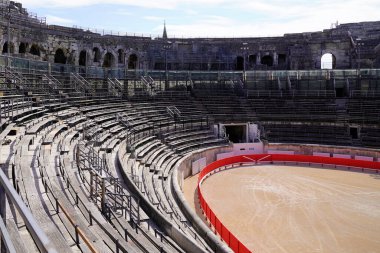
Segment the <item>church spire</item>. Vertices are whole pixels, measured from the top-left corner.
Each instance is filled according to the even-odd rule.
[[[167,39],[168,38],[167,33],[166,27],[166,23],[164,20],[164,26],[163,35],[163,39]]]

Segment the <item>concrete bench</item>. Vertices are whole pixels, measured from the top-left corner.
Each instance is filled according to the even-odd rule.
[[[34,118],[40,117],[47,112],[49,111],[47,110],[36,110],[35,112],[25,115],[15,120],[16,123],[19,124],[23,123],[28,120],[30,120]]]
[[[186,138],[181,139],[170,142],[168,145],[173,148],[179,147],[183,145],[187,145],[187,143],[200,142],[216,138],[215,137],[214,135],[207,134],[209,135],[201,134],[195,134],[197,135],[192,135]]]
[[[121,140],[117,138],[113,138],[115,139],[112,139],[110,143],[103,143],[103,144],[100,148],[101,151],[111,152],[115,147],[115,146],[121,142]]]
[[[158,145],[160,146],[156,146],[155,149],[151,150],[150,154],[145,157],[144,158],[142,161],[143,165],[144,163],[146,167],[149,167],[152,163],[157,157],[159,155],[167,150],[167,147],[164,145]]]
[[[102,123],[97,122],[97,123],[102,125],[100,126],[104,129],[109,129],[120,123],[114,119],[116,117],[109,117],[111,118],[107,118],[107,120],[102,122]]]
[[[73,127],[82,122],[86,121],[86,117],[82,116],[77,117],[71,118],[66,120],[67,125],[70,125],[68,126]]]
[[[113,135],[117,134],[123,130],[124,128],[124,127],[120,125],[116,125],[109,129],[109,130]]]
[[[26,130],[26,134],[29,135],[34,135],[42,129],[59,121],[53,117],[48,117],[44,119],[41,118],[41,120],[32,126],[28,129]]]
[[[161,167],[164,169],[159,174],[159,178],[166,180],[168,176],[168,175],[172,168],[178,161],[181,157],[179,156],[174,156],[170,159],[166,160],[167,161],[163,163]]]
[[[175,148],[176,152],[182,154],[192,149],[198,148],[205,147],[212,145],[221,144],[226,145],[225,140],[221,139],[212,139],[201,142],[195,142],[185,145]]]
[[[171,151],[167,152],[161,153],[163,154],[159,156],[157,161],[156,162],[154,161],[152,162],[151,169],[153,166],[154,172],[155,173],[157,174],[164,170],[163,164],[165,161],[175,156],[175,152],[174,151]]]
[[[179,139],[187,138],[188,137],[197,136],[201,135],[210,134],[210,130],[192,131],[185,131],[187,130],[171,135],[166,138],[165,137],[165,141],[169,142],[173,142]]]
[[[48,134],[43,140],[42,144],[45,145],[52,144],[52,143],[57,135],[58,135],[62,132],[68,129],[68,126],[64,124],[63,124],[61,125],[60,125],[48,133]]]
[[[157,146],[161,145],[161,142],[157,140],[154,140],[154,141],[147,143],[143,146],[139,147],[141,148],[136,149],[137,159],[140,161],[149,151]]]
[[[71,143],[75,138],[79,136],[79,132],[74,130],[65,136],[62,142],[61,141],[60,150],[61,154],[66,153],[70,152],[68,151],[73,151],[70,148]]]

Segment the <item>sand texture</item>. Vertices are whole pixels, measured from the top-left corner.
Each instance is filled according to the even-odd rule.
[[[252,168],[243,168],[228,170],[211,176],[202,184],[202,191],[206,200],[219,218],[246,246],[256,252],[332,252],[359,253],[380,252],[380,175],[368,174],[346,171],[302,167],[280,166],[265,165]],[[185,181],[185,194],[188,201],[194,203],[194,178]]]

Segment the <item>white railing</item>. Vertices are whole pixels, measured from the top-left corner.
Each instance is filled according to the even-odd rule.
[[[108,91],[111,95],[112,95],[116,97],[122,97],[122,85],[120,81],[116,79],[113,80],[109,78],[107,79]]]
[[[70,76],[71,82],[74,86],[74,87],[77,91],[85,94],[85,96],[87,92],[91,94],[89,95],[95,95],[95,90],[89,82],[77,73],[71,73]]]

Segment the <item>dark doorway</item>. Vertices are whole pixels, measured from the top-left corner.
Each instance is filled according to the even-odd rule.
[[[3,53],[4,54],[8,53],[8,42],[5,42],[3,46],[2,54]]]
[[[66,61],[67,59],[62,49],[57,49],[55,53],[54,62],[55,63],[66,64]]]
[[[40,49],[38,45],[34,44],[33,44],[30,49],[30,54],[38,56],[40,56]]]
[[[283,66],[285,66],[286,62],[286,54],[279,54],[278,57],[278,65]]]
[[[339,98],[345,97],[345,89],[343,88],[335,88],[336,93],[336,97]]]
[[[350,127],[350,135],[352,139],[359,139],[359,132],[357,127]]]
[[[129,56],[128,63],[128,69],[136,69],[137,67],[137,63],[138,59],[136,54],[132,54]]]
[[[103,66],[104,67],[109,68],[113,66],[114,64],[114,56],[109,52],[108,51],[104,57]]]
[[[19,54],[25,54],[26,52],[26,50],[27,44],[23,42],[21,42],[19,46]]]
[[[225,126],[226,130],[226,133],[229,138],[230,141],[234,143],[245,143],[246,141],[246,126],[244,125],[234,125],[232,126]]]
[[[3,48],[2,53],[4,54],[8,53],[8,42],[5,42],[3,46]],[[14,53],[14,46],[11,42],[10,44],[9,53]]]
[[[273,65],[273,58],[269,55],[265,55],[267,56],[263,56],[261,59],[261,64],[264,65],[269,66],[267,67],[272,67]]]
[[[236,61],[236,70],[240,71],[244,69],[244,58],[241,56],[237,56]]]
[[[86,66],[87,54],[85,50],[83,50],[80,52],[79,59],[79,65],[82,66]]]
[[[256,58],[257,58],[256,54],[254,55],[249,55],[248,62],[249,62],[249,66],[252,67],[256,65]]]

